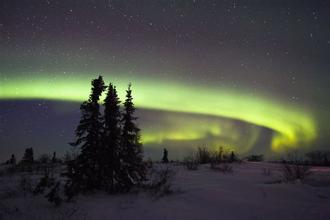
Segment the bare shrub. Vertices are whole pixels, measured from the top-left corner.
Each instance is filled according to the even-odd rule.
[[[259,154],[261,155],[251,155],[247,157],[246,158],[247,161],[254,162],[260,162],[264,160],[264,158],[263,154]]]
[[[298,154],[295,152],[287,155],[287,159],[282,161],[281,172],[281,181],[284,182],[293,182],[297,180],[303,180],[308,176],[311,174],[310,169],[310,167],[303,163],[303,162],[300,158],[299,160]]]
[[[284,182],[293,182],[297,180],[304,180],[305,178],[311,174],[310,169],[310,167],[308,166],[297,163],[290,164],[286,162],[283,162],[281,169],[281,180]]]
[[[236,162],[240,161],[237,154],[232,150],[228,149],[224,149],[223,147],[219,147],[218,150],[210,150],[205,147],[199,147],[197,150],[196,157],[198,160],[200,164],[211,163],[216,163],[214,164],[223,163],[229,163]]]
[[[149,180],[147,184],[145,184],[145,188],[150,191],[151,194],[156,197],[161,197],[172,194],[174,191],[172,188],[172,182],[175,175],[175,172],[167,167],[164,169],[153,169],[151,170]]]
[[[190,156],[185,158],[184,157],[183,163],[186,169],[191,170],[197,170],[199,166],[199,162],[198,159],[197,160],[194,156]]]

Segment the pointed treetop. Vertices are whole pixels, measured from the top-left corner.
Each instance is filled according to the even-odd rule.
[[[95,102],[99,101],[99,98],[104,90],[106,89],[106,87],[104,83],[103,78],[104,77],[100,76],[96,79],[92,80],[91,85],[92,83],[92,92],[90,96],[90,101]]]

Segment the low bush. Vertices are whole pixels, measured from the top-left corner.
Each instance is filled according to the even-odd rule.
[[[251,155],[247,157],[246,158],[247,161],[254,162],[260,162],[264,160],[264,158],[263,154],[259,155]]]
[[[183,163],[185,168],[189,170],[197,170],[199,166],[199,162],[198,159],[197,159],[192,156],[184,158]]]
[[[228,174],[233,173],[233,168],[230,164],[226,163],[216,164],[211,163],[211,167],[209,167],[213,170],[222,172],[224,174]]]
[[[311,174],[310,169],[310,167],[308,166],[297,163],[290,164],[286,162],[284,162],[282,163],[281,172],[281,180],[284,182],[293,182],[297,180],[303,180],[308,176]]]
[[[149,181],[144,185],[144,188],[148,190],[152,195],[156,197],[160,197],[172,194],[174,191],[172,188],[172,182],[175,175],[175,172],[171,169],[167,167],[166,168],[152,169],[150,173]]]

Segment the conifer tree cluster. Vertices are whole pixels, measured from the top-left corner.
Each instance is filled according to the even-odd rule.
[[[109,192],[119,192],[128,191],[133,186],[138,184],[145,179],[145,169],[143,164],[142,145],[140,141],[139,129],[136,124],[135,109],[133,102],[131,85],[128,86],[125,103],[124,101],[123,109],[120,108],[120,102],[116,88],[112,83],[107,87],[104,83],[103,79],[100,75],[97,79],[92,80],[92,87],[89,99],[81,105],[81,118],[78,126],[76,130],[76,141],[70,144],[73,146],[79,147],[80,151],[76,158],[68,162],[67,170],[66,174],[68,178],[65,187],[65,192],[69,199],[76,194],[83,191],[88,191],[98,189],[105,190]],[[103,114],[101,114],[100,97],[105,90],[107,92],[104,101],[103,108]]]

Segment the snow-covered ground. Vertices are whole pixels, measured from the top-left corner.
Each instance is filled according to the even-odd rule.
[[[109,195],[101,192],[77,197],[74,202],[64,202],[62,206],[56,208],[41,196],[24,195],[15,191],[19,177],[15,175],[10,177],[6,176],[0,177],[0,219],[131,219],[147,219],[158,220],[167,219],[171,220],[178,219],[200,220],[205,219],[247,219],[260,220],[264,219],[291,220],[295,219],[304,220],[320,219],[325,220],[330,218],[330,168],[312,168],[313,174],[303,183],[299,182],[293,183],[271,183],[279,179],[279,164],[261,163],[249,163],[233,164],[233,174],[226,174],[210,169],[208,165],[203,165],[196,171],[190,171],[181,166],[169,165],[176,173],[173,183],[174,194],[162,197],[156,198],[145,192],[140,192],[123,195]]]

